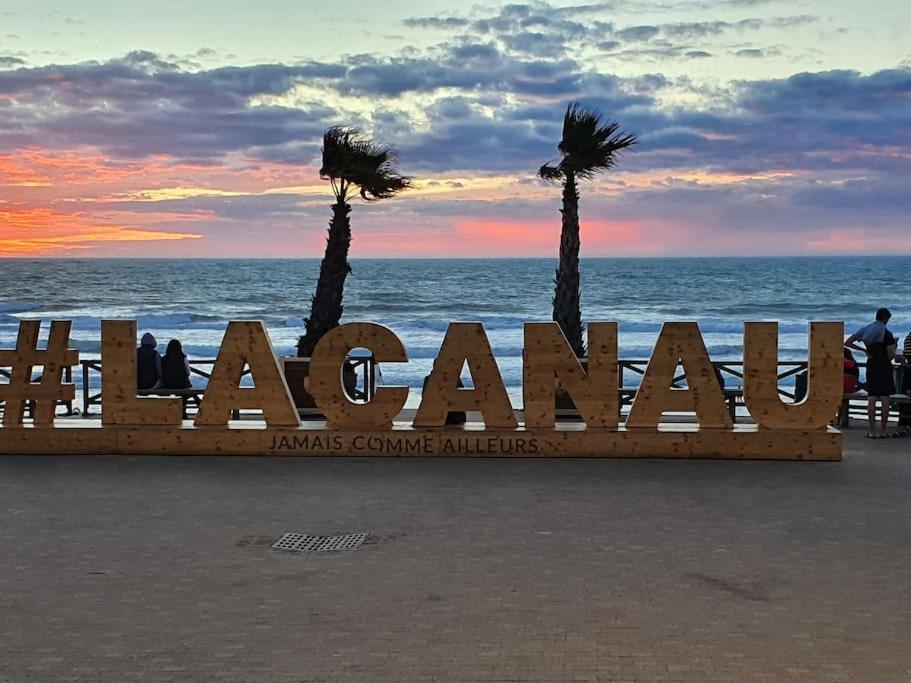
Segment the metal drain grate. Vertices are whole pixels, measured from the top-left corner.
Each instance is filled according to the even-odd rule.
[[[358,547],[368,538],[369,533],[363,533],[333,536],[318,536],[296,533],[285,533],[272,545],[272,549],[295,552],[326,552],[348,550],[353,550]]]

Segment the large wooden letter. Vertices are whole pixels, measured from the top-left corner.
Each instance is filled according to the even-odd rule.
[[[182,402],[180,398],[137,397],[137,325],[135,320],[101,320],[102,360],[102,424],[175,426],[182,424]]]
[[[372,399],[367,403],[358,404],[351,401],[344,390],[342,375],[342,369],[348,354],[353,348],[366,348],[372,350],[376,362],[407,362],[407,355],[401,341],[389,328],[373,323],[348,323],[332,329],[321,338],[314,350],[309,369],[309,392],[327,419],[327,426],[331,428],[376,428],[389,426],[405,404],[409,391],[407,386],[386,386],[377,389]]]
[[[844,324],[835,322],[811,322],[809,328],[809,352],[807,392],[805,399],[798,404],[785,404],[780,400],[777,375],[778,353],[778,322],[747,322],[744,326],[744,401],[751,415],[761,427],[788,430],[803,430],[824,429],[837,412],[843,395],[843,350]]]
[[[525,323],[523,361],[523,397],[525,426],[533,428],[553,428],[555,424],[555,393],[558,385],[568,393],[582,418],[588,427],[616,428],[618,424],[617,324],[613,322],[597,322],[588,324],[588,366],[586,372],[576,357],[558,324],[554,322]]]
[[[499,427],[514,428],[518,424],[482,323],[452,322],[449,326],[425,389],[413,425],[419,427],[442,427],[449,412],[468,411],[481,411],[486,427]],[[470,389],[458,388],[462,364],[467,364],[474,388]]]
[[[27,404],[32,404],[32,417],[34,425],[48,425],[53,426],[57,401],[72,401],[75,396],[75,386],[71,383],[62,383],[64,368],[78,363],[78,351],[67,348],[72,321],[52,321],[46,349],[38,350],[38,341],[41,322],[37,320],[22,320],[19,324],[16,348],[0,350],[0,366],[10,366],[9,383],[0,384],[0,402],[4,402],[3,427],[18,427],[22,425]],[[32,382],[32,368],[39,365],[43,366],[40,382]]]
[[[701,428],[720,429],[729,429],[733,427],[732,420],[725,405],[723,393],[696,322],[670,322],[663,325],[626,423],[629,428],[657,428],[663,411],[694,412]],[[674,375],[679,364],[683,365],[688,388],[673,389]]]
[[[194,424],[206,426],[227,426],[231,411],[242,409],[261,409],[267,424],[271,426],[300,426],[299,418],[288,389],[280,370],[269,339],[261,321],[230,321],[220,348]],[[250,373],[254,383],[253,387],[239,387],[245,363],[250,366]]]

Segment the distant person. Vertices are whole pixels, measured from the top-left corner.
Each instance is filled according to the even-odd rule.
[[[190,368],[188,360],[182,349],[181,341],[173,338],[168,344],[161,362],[163,387],[169,389],[185,389],[193,387],[190,381]]]
[[[907,397],[911,398],[911,331],[906,336],[904,340],[902,360],[902,388],[903,392]],[[892,436],[900,438],[911,435],[911,403],[907,402],[902,402],[899,406],[899,426],[902,428]]]
[[[866,353],[867,359],[866,386],[868,397],[868,429],[867,438],[884,438],[888,436],[888,422],[890,407],[890,397],[895,391],[894,374],[891,361],[896,357],[897,341],[887,326],[892,314],[887,308],[879,308],[876,313],[875,320],[859,329],[845,341],[845,347]],[[881,404],[880,410],[881,424],[879,435],[875,434],[876,412],[877,401]],[[864,347],[856,345],[860,341]]]
[[[142,336],[140,345],[137,351],[137,386],[140,391],[157,388],[160,384],[162,376],[162,370],[161,357],[157,350],[157,342],[154,336],[147,332]]]
[[[844,384],[843,391],[844,395],[853,394],[859,391],[861,387],[860,378],[860,371],[859,366],[849,348],[844,348]]]

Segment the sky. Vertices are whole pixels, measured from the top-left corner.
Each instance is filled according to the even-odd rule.
[[[351,257],[554,257],[559,247],[560,187],[536,178],[537,168],[556,158],[564,108],[572,100],[597,109],[640,141],[609,173],[581,183],[582,256],[766,255],[911,253],[911,8],[905,0],[640,0],[468,4],[447,0],[326,3],[307,0],[111,2],[107,0],[5,0],[0,6],[0,256],[320,257],[333,199],[329,185],[319,178],[321,133],[331,125],[355,126],[398,150],[402,172],[414,178],[414,188],[396,198],[368,203],[353,201]]]

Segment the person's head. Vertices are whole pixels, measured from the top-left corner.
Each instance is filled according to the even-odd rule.
[[[891,317],[891,313],[888,309],[883,307],[878,309],[876,313],[875,320],[882,323],[888,323]]]
[[[176,356],[178,357],[183,355],[182,346],[180,341],[176,339],[169,340],[166,350],[166,356]]]
[[[141,346],[145,347],[156,348],[157,346],[157,341],[152,334],[147,332],[141,338]]]

